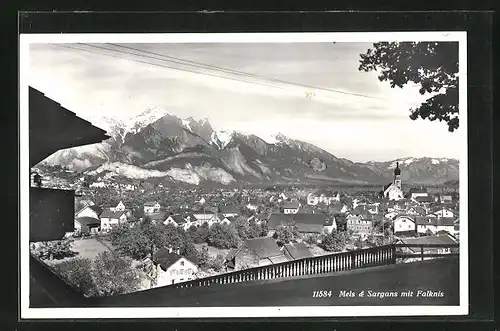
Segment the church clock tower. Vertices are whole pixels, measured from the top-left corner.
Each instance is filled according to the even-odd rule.
[[[397,162],[396,165],[396,167],[394,171],[394,185],[400,189],[401,189],[401,171],[399,167],[399,162]]]

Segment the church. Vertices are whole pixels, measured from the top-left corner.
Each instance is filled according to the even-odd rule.
[[[396,167],[394,171],[394,178],[393,182],[384,187],[382,191],[380,193],[381,197],[386,198],[390,200],[396,200],[396,201],[404,198],[404,195],[401,186],[401,171],[399,167],[399,162],[397,162]]]

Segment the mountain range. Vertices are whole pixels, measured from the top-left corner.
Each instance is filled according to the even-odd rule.
[[[226,185],[233,183],[314,183],[383,184],[391,181],[396,162],[400,163],[403,180],[413,183],[426,184],[439,184],[452,180],[458,180],[459,163],[457,159],[438,158],[417,158],[409,157],[383,162],[356,163],[336,156],[312,144],[291,138],[279,133],[265,140],[253,134],[244,134],[233,131],[218,131],[213,128],[208,119],[195,120],[191,117],[182,119],[168,113],[157,107],[151,107],[136,117],[122,120],[106,117],[88,119],[94,124],[107,131],[111,138],[101,143],[58,151],[42,162],[51,165],[58,165],[84,172],[91,176],[100,176],[108,173],[134,179],[163,178],[170,182],[178,182],[196,185],[209,182]]]

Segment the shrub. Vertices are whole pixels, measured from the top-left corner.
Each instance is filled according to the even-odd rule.
[[[44,242],[40,243],[38,246],[32,247],[32,253],[37,257],[41,259],[47,259],[51,260],[54,259],[58,260],[63,259],[67,257],[75,257],[78,253],[71,250],[71,246],[72,240],[68,238],[56,241]]]
[[[344,249],[345,243],[345,239],[343,234],[339,232],[332,232],[331,234],[324,236],[322,241],[321,242],[318,246],[323,249],[327,251],[341,251]]]
[[[276,239],[278,244],[282,246],[283,245],[287,244],[294,241],[298,238],[299,234],[296,228],[297,227],[293,227],[279,226],[276,230],[273,236],[274,239]]]
[[[208,268],[210,268],[217,272],[221,271],[224,267],[225,260],[223,256],[220,254],[218,254],[214,259],[210,259],[209,262]]]

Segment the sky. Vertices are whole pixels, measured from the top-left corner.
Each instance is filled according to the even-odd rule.
[[[357,162],[393,160],[402,157],[441,157],[458,158],[460,150],[459,131],[448,132],[446,123],[409,119],[410,108],[418,105],[428,97],[419,95],[417,86],[408,85],[403,88],[391,88],[388,82],[380,82],[374,72],[362,72],[358,70],[360,55],[370,47],[371,43],[209,43],[187,44],[159,43],[155,44],[30,44],[29,84],[83,118],[88,119],[98,126],[102,116],[125,120],[141,113],[151,107],[164,109],[167,113],[183,118],[208,119],[214,128],[255,134],[265,139],[277,133],[312,143],[337,156]]]

